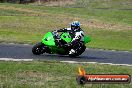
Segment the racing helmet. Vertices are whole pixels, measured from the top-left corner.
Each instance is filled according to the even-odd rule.
[[[80,27],[80,22],[78,21],[73,21],[71,24],[71,29],[73,30],[81,28]]]

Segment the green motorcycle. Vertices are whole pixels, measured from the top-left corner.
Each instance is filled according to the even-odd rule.
[[[91,41],[90,37],[88,36],[84,36],[83,40],[84,38],[84,41],[83,42],[78,40],[75,44],[72,45],[74,46],[67,47],[69,46],[64,47],[60,47],[56,46],[56,41],[55,43],[56,37],[55,38],[56,34],[55,35],[54,30],[53,32],[49,32],[45,34],[41,42],[33,46],[32,51],[33,54],[35,55],[39,55],[44,53],[55,54],[66,55],[73,56],[75,57],[80,55],[84,52],[86,48],[85,44]],[[64,45],[65,45],[69,44],[72,40],[72,39],[69,33],[67,32],[63,32],[59,35],[56,35],[60,37],[62,43],[64,43]],[[76,52],[72,54],[69,54],[69,50],[70,50],[72,49],[76,50]]]

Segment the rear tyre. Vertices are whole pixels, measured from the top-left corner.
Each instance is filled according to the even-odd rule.
[[[85,51],[86,47],[84,44],[83,45],[78,51],[78,55],[80,55]]]
[[[44,53],[43,50],[44,43],[43,45],[43,43],[39,43],[35,45],[34,45],[32,49],[32,53],[35,55],[39,55]]]

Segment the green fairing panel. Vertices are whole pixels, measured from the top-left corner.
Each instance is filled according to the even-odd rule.
[[[68,43],[72,41],[72,39],[68,32],[65,32],[61,34],[61,39],[62,39]]]
[[[43,43],[46,45],[51,46],[55,46],[54,38],[53,37],[52,32],[49,32],[45,34],[42,40],[42,44]]]
[[[91,41],[91,38],[88,36],[84,36],[84,42],[85,44]]]

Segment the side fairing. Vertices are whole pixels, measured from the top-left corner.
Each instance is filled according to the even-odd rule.
[[[61,39],[62,39],[68,43],[72,41],[72,39],[70,35],[68,35],[70,34],[66,32],[61,34]]]

